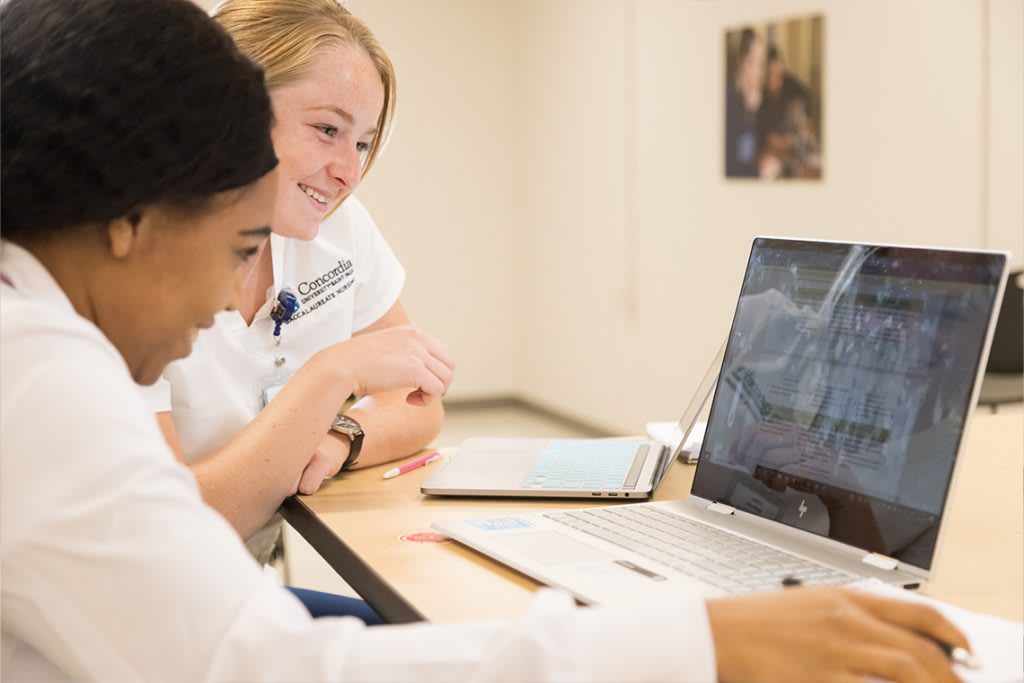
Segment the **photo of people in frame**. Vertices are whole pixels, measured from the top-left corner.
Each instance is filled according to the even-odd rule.
[[[725,177],[771,180],[821,179],[823,166],[822,125],[822,83],[823,19],[821,14],[769,23],[751,24],[727,31],[725,36],[726,58],[725,101]]]

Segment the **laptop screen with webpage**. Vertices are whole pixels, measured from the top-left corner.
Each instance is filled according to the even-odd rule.
[[[693,495],[930,570],[940,521],[1005,269],[1006,254],[757,238],[752,247],[693,484]]]

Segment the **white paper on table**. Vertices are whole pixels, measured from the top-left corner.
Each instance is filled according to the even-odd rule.
[[[969,669],[959,666],[955,667],[957,673],[965,683],[1024,683],[1024,624],[960,608],[941,601],[871,579],[854,583],[853,587],[887,597],[927,603],[938,610],[964,633],[980,666],[978,669]]]

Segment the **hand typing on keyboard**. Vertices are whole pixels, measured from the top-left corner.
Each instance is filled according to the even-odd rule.
[[[965,636],[938,612],[927,605],[888,599],[855,590],[820,587],[788,589],[781,592],[708,600],[707,610],[716,650],[718,680],[722,683],[755,681],[789,683],[800,681],[850,681],[870,678],[902,682],[952,682],[958,680],[949,661],[935,641],[970,650]]]

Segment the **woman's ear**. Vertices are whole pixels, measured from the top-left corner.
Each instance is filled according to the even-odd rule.
[[[112,221],[107,225],[107,230],[111,254],[117,259],[123,259],[128,257],[136,247],[139,239],[140,225],[143,219],[142,212],[138,210],[134,210],[125,216]]]

